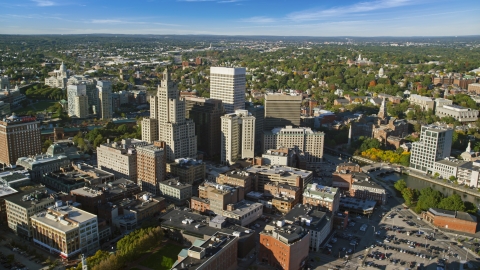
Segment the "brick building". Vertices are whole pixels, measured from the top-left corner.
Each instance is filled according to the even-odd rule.
[[[303,194],[303,204],[307,204],[315,207],[320,210],[335,212],[337,212],[339,207],[339,201],[340,193],[338,189],[331,187],[321,186],[315,183],[313,184],[308,184]]]
[[[298,187],[285,184],[281,184],[277,182],[273,182],[265,184],[264,189],[264,195],[272,198],[272,204],[275,209],[280,212],[284,214],[288,212],[297,204],[301,201],[301,194],[302,190]]]
[[[475,234],[477,230],[477,218],[470,214],[465,212],[444,210],[435,208],[431,208],[427,211],[422,212],[422,217],[427,221],[431,223],[436,227],[448,229],[463,232]]]
[[[311,236],[309,232],[301,226],[293,224],[285,226],[285,222],[282,220],[280,221],[273,221],[269,224],[267,224],[264,230],[260,234],[260,246],[258,254],[258,260],[261,262],[279,269],[299,270],[304,266],[308,258],[309,247]]]
[[[246,172],[238,170],[228,172],[219,174],[219,175],[216,179],[216,183],[224,185],[228,185],[243,189],[243,193],[246,194],[253,190],[254,188],[254,178],[253,174]]]

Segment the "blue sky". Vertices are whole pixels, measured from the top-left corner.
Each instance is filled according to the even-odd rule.
[[[0,34],[71,34],[94,33],[139,34],[207,34],[230,35],[327,36],[395,36],[480,35],[480,6],[478,0],[321,0],[84,0],[0,0]]]

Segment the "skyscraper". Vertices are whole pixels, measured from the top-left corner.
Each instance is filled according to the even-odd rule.
[[[246,102],[245,105],[245,109],[249,111],[255,119],[255,154],[257,155],[261,155],[263,150],[263,141],[264,123],[265,111],[264,106],[260,105],[254,105],[254,104],[250,102]]]
[[[224,108],[221,100],[192,97],[186,97],[184,98],[186,105],[186,117],[193,120],[195,124],[195,128],[197,139],[197,144],[198,150],[205,152],[210,157],[219,156],[221,150],[220,145],[221,121],[220,117],[224,115]]]
[[[41,153],[41,133],[38,121],[32,117],[19,117],[14,114],[1,120],[0,121],[0,164],[14,165],[18,159],[18,158]]]
[[[276,94],[265,94],[265,111],[264,130],[272,130],[273,128],[289,126],[300,127],[300,115],[301,111],[302,95],[295,96],[280,94],[274,93]]]
[[[434,168],[435,161],[449,157],[451,152],[453,133],[452,129],[446,127],[431,125],[426,125],[421,128],[420,140],[416,142],[412,143],[412,147],[410,159],[410,168],[428,173],[431,173]]]
[[[246,77],[245,78],[246,68],[211,67],[210,72],[210,98],[222,100],[225,109],[225,113],[234,113],[235,110],[244,109],[245,103]]]
[[[70,117],[85,118],[88,116],[88,99],[86,91],[86,84],[80,84],[76,85],[67,85],[68,107],[68,114]]]
[[[144,120],[142,127],[142,136],[149,141],[155,136],[155,132],[152,128],[158,127],[158,136],[157,140],[165,142],[165,147],[166,157],[168,161],[173,161],[178,158],[184,158],[188,157],[195,158],[197,153],[197,143],[195,133],[195,125],[192,119],[185,119],[185,101],[179,99],[179,92],[174,82],[170,80],[167,69],[166,69],[163,74],[160,86],[158,87],[157,96],[150,97],[150,118],[155,120]]]
[[[102,119],[111,119],[113,115],[112,106],[112,89],[111,82],[109,81],[99,81],[98,80],[97,85],[99,100],[99,109],[97,112]]]
[[[137,184],[141,187],[142,191],[147,191],[153,194],[158,195],[160,194],[159,186],[159,182],[164,181],[166,174],[166,163],[164,145],[158,141],[153,142],[155,143],[149,145],[139,146],[136,148],[137,152]]]
[[[221,117],[221,162],[230,165],[234,163],[239,159],[248,158],[254,158],[255,134],[255,118],[246,110],[236,110],[235,113],[227,114]]]

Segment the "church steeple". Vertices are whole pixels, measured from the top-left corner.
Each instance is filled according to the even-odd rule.
[[[379,113],[377,115],[378,118],[384,120],[387,118],[388,114],[387,112],[386,101],[385,97],[384,96],[380,107]]]

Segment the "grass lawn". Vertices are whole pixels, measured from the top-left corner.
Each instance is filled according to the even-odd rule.
[[[40,102],[33,104],[31,104],[25,108],[22,108],[15,110],[15,113],[19,114],[26,113],[29,111],[33,111],[38,112],[46,110],[48,108],[58,102],[59,101],[40,101]]]
[[[140,263],[143,266],[156,270],[169,270],[175,262],[177,258],[178,253],[182,250],[182,247],[176,245],[168,244],[162,248],[149,256],[147,259]]]

